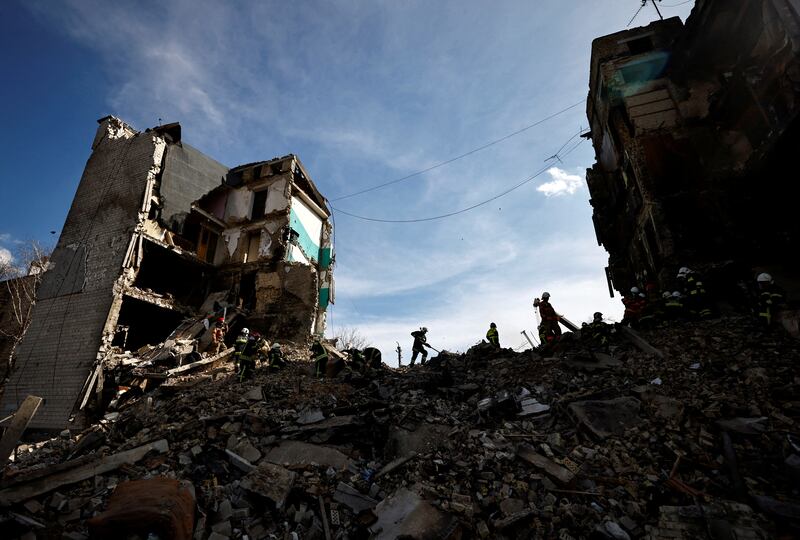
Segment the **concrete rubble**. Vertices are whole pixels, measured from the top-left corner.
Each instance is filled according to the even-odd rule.
[[[759,331],[749,318],[731,317],[691,324],[679,322],[640,332],[640,336],[665,357],[649,354],[620,338],[608,352],[619,364],[602,370],[579,369],[570,359],[590,357],[581,340],[567,338],[547,355],[476,346],[462,356],[445,352],[424,367],[371,369],[365,375],[346,368],[333,379],[313,379],[305,350],[291,350],[289,366],[276,374],[258,370],[254,379],[239,383],[229,362],[209,364],[182,377],[201,380],[177,393],[152,387],[118,404],[115,416],[83,431],[21,446],[0,483],[0,527],[13,539],[33,530],[42,537],[86,538],[116,515],[130,485],[176,481],[159,500],[162,510],[192,501],[192,537],[199,540],[233,538],[524,538],[690,538],[698,531],[732,531],[740,538],[771,538],[800,532],[800,492],[796,481],[800,456],[798,381],[795,369],[800,343],[784,334]],[[183,526],[170,512],[151,510],[144,499],[127,504],[121,522],[133,514],[149,533]],[[548,407],[520,415],[533,399]]]

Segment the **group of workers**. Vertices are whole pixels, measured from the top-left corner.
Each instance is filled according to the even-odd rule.
[[[634,285],[622,299],[625,309],[621,324],[636,328],[650,326],[662,321],[685,319],[705,319],[713,315],[711,302],[701,275],[687,267],[681,267],[677,273],[674,290],[661,292],[653,282],[647,283],[642,290]],[[234,360],[239,381],[253,377],[257,362],[266,363],[270,370],[280,369],[287,364],[279,343],[269,344],[259,333],[243,328],[234,345]],[[774,323],[776,311],[784,304],[785,295],[769,273],[761,273],[756,278],[757,316],[762,325],[769,327]],[[550,294],[546,291],[532,303],[538,310],[541,320],[538,329],[541,346],[547,346],[557,341],[562,334],[560,323],[563,319],[550,303]],[[594,312],[592,323],[583,323],[582,338],[602,349],[608,349],[609,342],[616,330],[615,325],[604,322],[602,313]],[[348,368],[362,372],[371,367],[380,367],[380,350],[370,347],[363,350],[353,349],[345,350],[350,360]],[[330,356],[320,337],[315,337],[309,349],[316,377],[325,377],[328,370]],[[417,358],[421,356],[421,364],[426,364],[429,349],[435,350],[427,341],[428,328],[422,327],[410,333],[413,338],[411,366],[415,365]],[[218,355],[224,348],[228,326],[223,318],[219,318],[212,331],[212,349]],[[491,322],[485,340],[495,348],[500,349],[499,331],[496,324]]]
[[[243,328],[234,343],[234,349],[233,358],[237,376],[240,381],[251,378],[255,371],[257,363],[266,364],[269,370],[273,371],[283,368],[286,363],[280,344],[276,342],[270,345],[257,331],[250,332],[249,328]],[[224,318],[218,318],[212,330],[212,342],[211,348],[216,356],[226,348],[225,339],[229,329]]]

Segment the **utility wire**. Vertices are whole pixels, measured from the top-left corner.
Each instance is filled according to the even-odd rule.
[[[687,4],[691,2],[693,2],[696,0],[685,0],[685,1],[674,4],[661,4],[660,3],[661,7],[665,7],[669,8],[676,7]]]
[[[627,27],[628,27],[632,24],[634,20],[638,15],[644,7],[646,5],[646,1],[645,3],[642,3],[638,10],[635,13],[626,26]]]
[[[470,150],[464,153],[421,170],[414,172],[402,177],[389,181],[329,200],[333,202],[353,197],[380,189],[409,179],[431,171],[481,151],[497,144],[522,133],[528,130],[562,114],[584,103],[584,99],[520,129],[502,137]]]
[[[527,184],[545,172],[553,166],[549,163],[548,165],[518,183],[510,188],[488,199],[465,208],[455,211],[439,215],[429,217],[412,219],[386,219],[363,216],[355,214],[336,208],[331,203],[331,208],[336,211],[347,216],[366,221],[385,223],[413,223],[433,221],[442,219],[465,213],[476,208],[483,206],[506,195]],[[564,153],[562,157],[564,157],[576,149],[586,139],[582,139],[571,146],[569,150]]]

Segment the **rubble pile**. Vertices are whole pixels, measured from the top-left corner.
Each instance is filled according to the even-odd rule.
[[[745,317],[673,324],[639,332],[638,346],[620,337],[607,352],[598,350],[574,334],[566,334],[554,351],[517,353],[480,343],[464,354],[443,353],[422,366],[356,372],[346,369],[331,379],[313,379],[303,349],[291,350],[289,367],[274,374],[260,369],[253,380],[238,381],[229,363],[185,375],[185,388],[147,391],[118,406],[118,414],[73,437],[70,433],[21,449],[0,484],[0,503],[8,538],[116,538],[135,533],[140,537],[211,539],[308,538],[690,538],[727,531],[728,538],[762,538],[798,534],[800,460],[798,342],[780,333],[760,331]]]

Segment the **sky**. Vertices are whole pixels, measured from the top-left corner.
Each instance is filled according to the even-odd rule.
[[[517,348],[525,343],[521,330],[536,330],[532,300],[547,290],[557,311],[577,323],[590,320],[594,310],[619,321],[623,309],[618,297],[610,299],[604,273],[608,258],[594,234],[584,172],[595,161],[591,144],[576,136],[587,128],[585,109],[592,38],[623,30],[640,6],[639,0],[438,1],[230,2],[189,0],[129,1],[0,1],[0,60],[7,83],[0,90],[0,183],[0,261],[9,260],[22,241],[56,242],[88,156],[98,119],[112,113],[140,130],[163,123],[180,121],[185,141],[230,167],[293,153],[299,156],[320,190],[335,206],[336,301],[329,314],[328,335],[354,327],[390,361],[398,342],[408,363],[413,329],[429,327],[429,342],[436,348],[462,352],[484,336],[491,321],[498,325],[502,345]],[[384,188],[348,198],[343,196],[423,170],[512,134],[574,104],[568,111],[468,156]],[[405,223],[361,221],[342,212],[385,220],[421,219],[455,212],[492,198],[538,173],[542,173],[508,194],[472,210],[439,220]],[[668,1],[659,4],[665,16],[687,17],[694,2]],[[631,28],[658,19],[650,4],[639,12]]]

